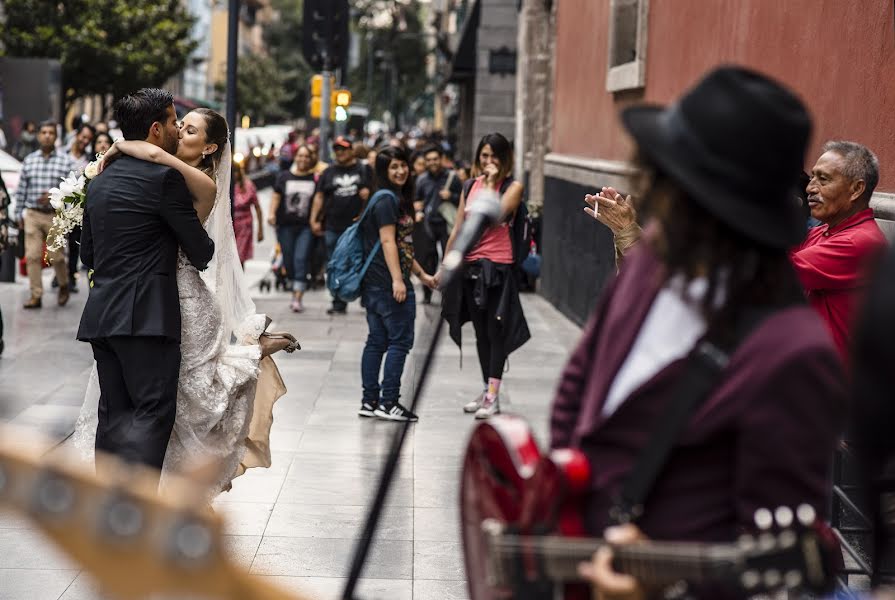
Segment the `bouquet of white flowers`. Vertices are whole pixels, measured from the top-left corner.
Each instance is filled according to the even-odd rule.
[[[90,181],[96,177],[99,171],[99,164],[102,154],[97,154],[97,160],[89,163],[80,175],[70,171],[68,176],[63,178],[59,186],[49,190],[50,203],[56,212],[47,240],[47,251],[56,251],[67,247],[69,234],[77,227],[82,226],[86,196],[86,191]]]

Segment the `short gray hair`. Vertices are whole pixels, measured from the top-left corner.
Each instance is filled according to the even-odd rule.
[[[835,152],[843,158],[845,163],[843,174],[854,181],[863,180],[865,184],[865,191],[861,199],[869,201],[879,181],[879,161],[876,155],[868,148],[860,144],[849,141],[833,140],[824,144],[823,152]]]

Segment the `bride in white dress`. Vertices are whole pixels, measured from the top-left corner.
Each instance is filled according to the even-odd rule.
[[[200,273],[181,253],[178,260],[177,279],[181,308],[182,334],[176,417],[163,466],[160,487],[163,491],[168,475],[181,473],[190,465],[211,459],[218,462],[220,475],[209,490],[208,500],[229,489],[232,479],[253,466],[271,466],[269,441],[273,404],[287,391],[270,355],[280,350],[292,351],[299,345],[290,334],[265,334],[269,320],[255,311],[237,255],[229,202],[231,156],[226,119],[210,109],[198,109],[186,114],[181,125],[181,137],[176,157],[145,141],[118,141],[104,158],[104,162],[119,153],[171,166],[184,175],[198,215],[215,246],[215,254],[207,270]],[[99,394],[97,372],[94,366],[74,435],[74,443],[85,459],[93,461]]]

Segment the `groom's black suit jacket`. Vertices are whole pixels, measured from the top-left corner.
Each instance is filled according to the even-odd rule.
[[[88,298],[76,338],[83,341],[122,336],[137,337],[161,337],[180,342],[181,332],[180,306],[176,276],[178,248],[182,248],[187,258],[200,270],[205,269],[214,252],[214,245],[198,219],[183,176],[172,168],[124,156],[107,167],[88,187],[82,231],[80,254],[85,265],[93,271]]]

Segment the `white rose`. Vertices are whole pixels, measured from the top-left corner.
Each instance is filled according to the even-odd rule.
[[[89,163],[86,167],[84,171],[84,175],[88,180],[92,179],[96,177],[98,173],[98,160],[93,162]]]

